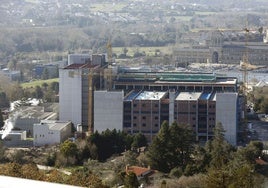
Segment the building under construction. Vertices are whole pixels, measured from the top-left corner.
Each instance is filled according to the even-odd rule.
[[[164,121],[171,123],[175,122],[187,124],[195,131],[197,141],[207,141],[212,135],[212,130],[217,122],[221,122],[226,130],[226,135],[230,143],[236,145],[237,139],[237,128],[241,113],[240,98],[238,95],[238,87],[237,78],[222,76],[210,73],[191,73],[163,72],[121,71],[114,71],[115,69],[108,68],[107,64],[102,62],[96,64],[92,63],[72,64],[60,70],[60,120],[70,120],[76,125],[81,124],[84,131],[102,131],[106,129],[117,129],[125,131],[132,134],[142,132],[150,142],[155,135],[156,135]]]

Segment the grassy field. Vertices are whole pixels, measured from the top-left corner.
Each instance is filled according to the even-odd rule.
[[[59,82],[59,79],[57,78],[53,78],[55,79],[42,80],[38,80],[25,83],[23,83],[20,85],[24,88],[33,88],[37,86],[42,86],[43,83],[45,83],[49,84],[53,82]]]
[[[97,11],[106,12],[121,11],[125,6],[126,8],[127,4],[122,2],[120,3],[109,3],[111,2],[107,3],[93,4],[91,7],[91,11],[94,11],[92,12]]]

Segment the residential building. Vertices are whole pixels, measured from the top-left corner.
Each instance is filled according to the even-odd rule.
[[[155,170],[153,170],[149,167],[147,168],[136,166],[131,166],[127,165],[126,168],[125,172],[128,174],[131,172],[135,174],[137,176],[138,180],[144,179],[149,177],[155,173]]]

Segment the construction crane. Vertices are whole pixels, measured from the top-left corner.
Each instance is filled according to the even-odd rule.
[[[240,63],[240,68],[242,72],[242,81],[243,79],[242,91],[245,97],[245,106],[246,104],[246,99],[248,84],[248,71],[249,63],[248,52],[249,54],[248,47],[248,40],[249,30],[248,28],[244,28],[245,33],[246,37],[245,42],[245,51],[241,62]]]
[[[98,85],[100,75],[102,70],[98,68],[92,67],[88,65],[84,65],[84,66],[78,69],[76,70],[78,71],[72,70],[70,70],[68,74],[69,74],[70,77],[79,76],[82,80],[87,81],[84,83],[88,82],[88,88],[84,87],[82,88],[86,89],[83,91],[87,92],[87,104],[83,103],[84,107],[88,106],[87,107],[87,123],[85,118],[84,123],[86,124],[83,124],[88,126],[87,133],[89,135],[91,135],[93,133],[94,127],[94,91]]]
[[[106,45],[107,51],[108,61],[108,65],[112,65],[113,63],[113,56],[112,47],[111,38],[109,38],[107,44]]]

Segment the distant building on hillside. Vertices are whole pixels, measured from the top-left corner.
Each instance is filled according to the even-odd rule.
[[[268,61],[268,47],[266,43],[262,42],[251,41],[245,42],[246,35],[244,32],[242,41],[236,40],[238,41],[224,41],[224,34],[220,31],[211,31],[213,32],[208,32],[205,41],[205,43],[195,44],[190,47],[174,48],[173,53],[173,60],[178,64],[203,63],[216,63],[231,64],[235,64],[239,65],[242,60],[246,52],[248,53],[248,60],[251,64],[256,65],[266,65]],[[198,37],[203,36],[202,34]]]
[[[21,72],[19,71],[14,71],[7,69],[9,68],[5,68],[1,70],[0,69],[0,74],[1,74],[7,77],[12,81],[20,81],[21,79]]]
[[[58,76],[58,72],[59,66],[56,64],[45,64],[41,65],[35,65],[34,69],[33,70],[33,77],[38,79],[46,77],[46,79],[53,78],[57,78]]]

